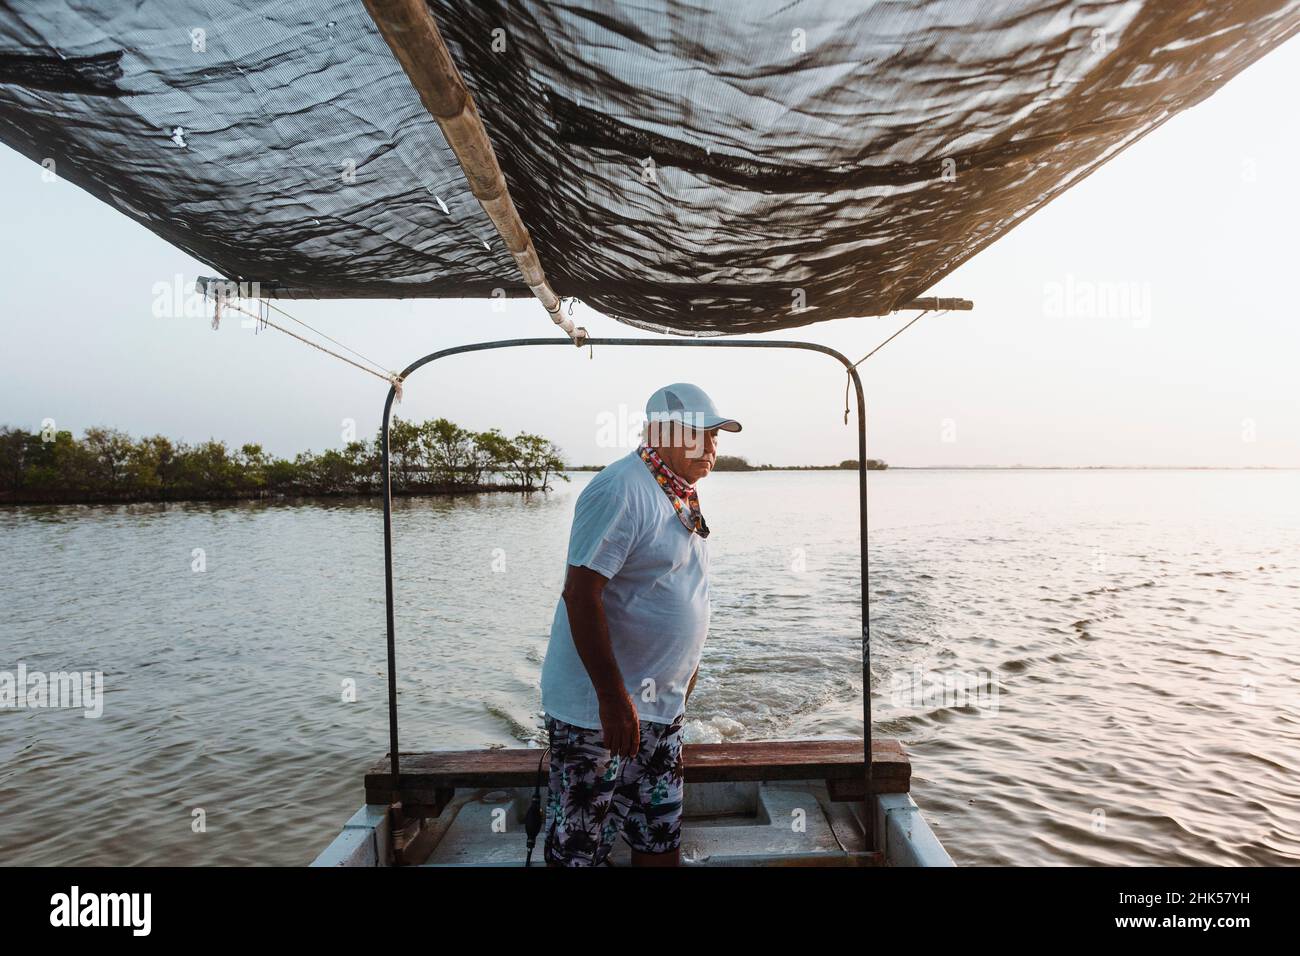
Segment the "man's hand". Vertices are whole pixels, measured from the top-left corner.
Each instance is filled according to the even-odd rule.
[[[603,737],[606,748],[614,755],[632,758],[640,751],[640,733],[638,712],[632,699],[625,689],[620,687],[617,691],[598,696]]]

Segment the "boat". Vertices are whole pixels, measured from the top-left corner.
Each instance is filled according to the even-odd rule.
[[[856,395],[861,572],[863,736],[852,740],[799,739],[687,745],[683,862],[689,865],[953,865],[912,797],[910,761],[902,741],[876,738],[872,729],[865,408],[858,363],[823,345],[736,337],[858,317],[971,310],[972,303],[930,291],[959,265],[1171,117],[1197,103],[1300,30],[1300,0],[1178,4],[1145,0],[1066,5],[1050,0],[974,5],[952,0],[865,4],[705,3],[657,0],[622,6],[586,0],[371,0],[322,12],[308,0],[246,0],[213,7],[202,0],[105,0],[75,12],[40,0],[15,0],[0,7],[0,140],[115,208],[220,273],[198,283],[217,324],[229,309],[301,338],[270,318],[271,301],[301,298],[536,298],[561,336],[465,344],[421,357],[400,372],[370,369],[318,342],[316,348],[381,377],[389,386],[382,416],[389,749],[364,775],[364,803],[316,858],[315,866],[474,866],[526,864],[542,789],[538,749],[401,752],[398,729],[388,431],[393,404],[416,371],[443,357],[491,349],[544,346],[786,348],[822,352],[841,364]],[[575,299],[630,327],[684,337],[593,338],[565,312]]]
[[[954,866],[909,792],[910,762],[898,740],[878,740],[874,749],[875,792],[864,800],[860,777],[863,764],[860,741],[813,740],[684,745],[686,780],[681,852],[683,866]],[[394,833],[388,800],[396,796],[386,764],[378,763],[366,776],[367,801],[311,864],[318,867],[408,865],[432,867],[479,866],[520,866],[526,864],[525,824],[540,756],[537,748],[402,754],[403,797],[429,799],[428,812],[404,832]],[[630,852],[620,841],[608,858],[613,866],[629,865]]]

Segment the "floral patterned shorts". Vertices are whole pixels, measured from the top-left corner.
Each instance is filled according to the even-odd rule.
[[[630,759],[612,755],[603,745],[602,730],[577,727],[546,714],[546,726],[551,747],[545,857],[548,863],[561,866],[587,866],[603,864],[619,834],[636,851],[655,854],[670,852],[679,847],[683,798],[683,773],[681,736],[684,714],[669,723],[640,721],[640,750]]]

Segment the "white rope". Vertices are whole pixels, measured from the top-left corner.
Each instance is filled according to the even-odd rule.
[[[921,310],[916,316],[874,348],[861,359],[854,363],[852,367],[855,368],[873,356],[932,310],[927,308]],[[850,411],[849,400],[849,390],[852,378],[850,369],[846,369],[845,405],[844,414],[844,424],[847,425]],[[947,309],[939,313],[937,318],[948,314],[951,310]]]
[[[275,305],[269,299],[259,298],[259,303],[267,309],[273,310],[314,333],[366,362],[387,377],[390,373],[381,364],[373,360],[295,317]],[[263,322],[267,321],[263,317]]]
[[[367,367],[349,358],[308,339],[271,321],[267,315],[254,313],[238,304],[232,304],[220,284],[213,284],[215,307],[212,328],[218,328],[221,315],[226,310],[241,313],[254,319],[260,326],[273,328],[299,341],[387,382],[393,387],[397,401],[401,403],[403,391],[403,378],[396,372],[383,370],[380,365],[297,319],[265,300],[259,299],[260,303],[272,309],[375,366],[380,372]]]
[[[227,297],[227,289],[223,286],[218,286],[213,289],[214,310],[211,327],[214,331],[219,329],[221,319],[224,309]]]

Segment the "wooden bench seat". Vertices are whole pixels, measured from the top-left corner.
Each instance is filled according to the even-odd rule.
[[[825,780],[833,800],[863,800],[866,790],[861,740],[808,740],[804,741],[756,741],[684,745],[685,780],[689,783],[740,781]],[[467,751],[401,752],[402,804],[441,809],[455,790],[533,787],[542,755],[541,749],[487,749]],[[898,739],[877,739],[873,740],[872,785],[873,793],[904,793],[910,787],[910,762]],[[399,795],[394,793],[389,758],[385,757],[365,775],[367,804],[389,804]]]

